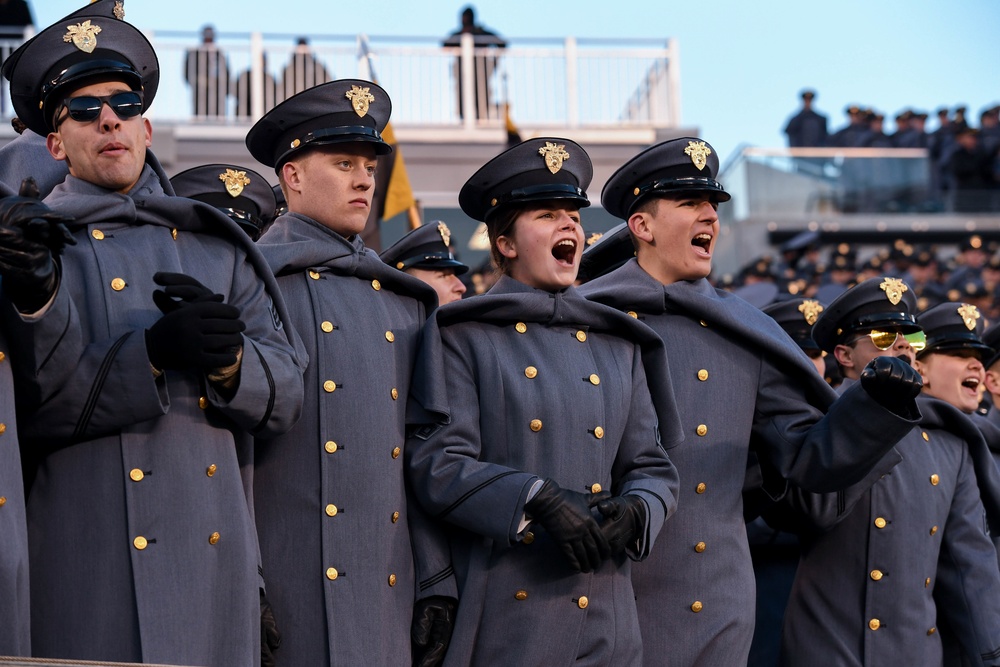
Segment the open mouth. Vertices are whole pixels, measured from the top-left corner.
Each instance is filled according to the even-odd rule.
[[[969,389],[972,391],[977,391],[980,384],[979,378],[975,377],[969,377],[962,380],[961,385],[965,388]]]
[[[566,265],[573,265],[576,257],[577,244],[574,240],[568,239],[564,239],[556,244],[551,251],[554,258],[560,263]]]
[[[709,233],[699,233],[691,241],[692,246],[700,249],[703,253],[707,255],[710,253],[711,245],[713,238]]]

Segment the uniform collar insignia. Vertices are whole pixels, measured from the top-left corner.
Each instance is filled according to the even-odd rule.
[[[886,277],[879,286],[886,294],[888,299],[892,305],[898,305],[901,300],[903,295],[908,289],[904,282],[900,279]]]
[[[224,173],[219,175],[219,179],[224,182],[226,190],[231,197],[235,198],[241,194],[245,186],[249,185],[251,181],[247,176],[245,171],[238,171],[230,169],[226,169]]]
[[[353,84],[350,91],[346,92],[345,96],[350,99],[354,110],[359,117],[363,117],[368,113],[370,104],[375,101],[374,95],[370,93],[370,88],[366,87],[362,88]]]
[[[552,174],[556,174],[562,167],[564,161],[570,158],[569,152],[565,151],[565,145],[546,142],[544,147],[539,148],[538,154],[543,156],[546,166]]]
[[[93,52],[97,46],[97,40],[96,36],[103,30],[96,24],[92,25],[90,19],[79,24],[67,26],[68,31],[63,37],[64,42],[72,42],[76,48],[88,54]]]
[[[962,319],[966,327],[971,331],[975,330],[977,322],[980,317],[980,314],[978,310],[974,305],[968,304],[962,304],[957,310],[957,312]]]
[[[113,10],[113,15],[119,20],[124,20],[125,16],[125,12],[122,0],[115,1],[115,4]]]
[[[824,308],[819,302],[815,300],[808,299],[803,301],[798,307],[799,312],[801,312],[809,325],[813,325]]]
[[[684,150],[685,154],[691,157],[691,160],[698,170],[702,170],[707,164],[707,158],[712,152],[704,141],[689,141],[687,146]]]
[[[592,245],[597,242],[601,237],[602,239],[603,234],[599,232],[595,232],[589,236],[586,240],[586,244],[588,247]]]
[[[444,222],[439,222],[437,226],[437,230],[439,233],[445,246],[450,246],[450,242],[451,234],[449,229]]]

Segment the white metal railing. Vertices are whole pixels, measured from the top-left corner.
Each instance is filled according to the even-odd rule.
[[[158,55],[161,72],[157,98],[149,114],[153,118],[180,122],[223,123],[254,120],[292,93],[328,78],[375,78],[393,99],[392,121],[398,126],[428,126],[462,128],[500,127],[505,123],[504,103],[509,101],[516,123],[537,128],[662,128],[680,125],[679,80],[676,43],[647,40],[618,41],[569,38],[562,40],[509,40],[508,48],[475,47],[472,35],[463,35],[459,46],[442,46],[438,38],[416,37],[310,36],[306,45],[295,45],[299,38],[289,35],[217,33],[213,47],[201,47],[198,32],[146,32]],[[8,94],[4,85],[2,115],[11,116]]]

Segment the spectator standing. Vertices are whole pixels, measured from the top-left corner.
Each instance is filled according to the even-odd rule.
[[[215,31],[213,26],[207,25],[202,28],[202,42],[197,48],[187,50],[185,57],[185,79],[192,89],[192,114],[197,117],[214,117],[225,116],[229,91],[229,72],[226,57],[215,42]]]
[[[316,58],[305,37],[299,37],[291,56],[289,62],[283,69],[281,85],[282,99],[287,99],[296,94],[331,80],[330,74],[322,63]]]
[[[493,95],[491,89],[492,80],[501,50],[506,47],[506,42],[495,33],[475,23],[475,12],[473,6],[466,6],[461,13],[461,27],[444,40],[443,47],[460,47],[462,34],[471,34],[476,51],[489,50],[491,55],[475,55],[474,60],[474,73],[473,77],[475,113],[475,118],[488,118],[495,117],[496,113],[493,109]],[[463,71],[463,59],[460,55],[455,62],[455,79],[457,83],[457,96],[459,118],[464,118],[463,97],[464,84]]]
[[[798,147],[821,147],[826,145],[828,132],[827,125],[827,117],[814,110],[812,105],[816,95],[815,91],[807,89],[802,91],[800,95],[802,102],[802,109],[787,122],[784,131],[788,138],[788,146],[793,148]]]

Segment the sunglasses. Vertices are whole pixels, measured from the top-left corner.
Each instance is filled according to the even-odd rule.
[[[119,119],[124,120],[138,116],[142,113],[143,103],[142,93],[138,91],[125,91],[106,96],[82,96],[66,99],[62,105],[69,112],[55,123],[56,128],[68,118],[83,123],[91,122],[99,117],[103,105],[107,104]]]
[[[897,331],[893,331],[871,330],[867,335],[878,350],[884,351],[890,349],[896,342],[898,337],[901,336],[906,340],[914,351],[919,352],[923,350],[926,346],[926,336],[924,332],[920,331],[904,334]],[[855,343],[862,338],[854,339],[851,344]]]

